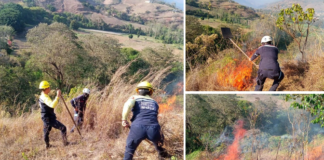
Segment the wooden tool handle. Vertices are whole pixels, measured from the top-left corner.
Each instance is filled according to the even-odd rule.
[[[230,40],[234,45],[235,46],[239,49],[239,52],[240,50],[242,54],[243,53],[250,61],[250,57],[248,57],[242,49],[230,38],[229,37]],[[257,66],[253,61],[251,61],[253,64],[254,65],[258,68],[258,64]]]

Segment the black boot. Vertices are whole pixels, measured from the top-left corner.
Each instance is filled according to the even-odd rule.
[[[65,146],[69,145],[69,141],[68,143],[66,135],[64,135],[62,136],[63,142],[64,147]]]
[[[162,158],[170,158],[171,157],[164,148],[161,147],[159,154],[159,157]]]
[[[50,149],[48,148],[53,147],[48,143],[50,142],[46,142],[46,149]]]

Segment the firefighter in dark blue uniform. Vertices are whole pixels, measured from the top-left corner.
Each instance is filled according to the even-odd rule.
[[[255,91],[262,91],[266,78],[269,78],[274,80],[273,84],[269,91],[274,91],[278,88],[279,84],[283,79],[284,75],[279,66],[278,59],[278,55],[279,51],[277,47],[272,45],[272,38],[269,36],[264,36],[261,41],[262,45],[253,55],[250,60],[252,61],[258,57],[259,55],[261,56],[261,60],[259,66],[258,74],[257,79],[257,84],[255,88]]]
[[[154,145],[159,154],[160,157],[164,157],[168,156],[166,152],[162,147],[163,143],[163,137],[160,132],[160,126],[157,119],[159,108],[157,102],[150,97],[153,93],[152,85],[149,82],[145,81],[138,84],[136,90],[139,95],[131,96],[125,104],[124,104],[122,116],[122,127],[130,127],[130,130],[127,139],[126,143],[126,147],[124,156],[124,160],[131,160],[136,149],[141,142],[143,140],[147,139],[151,141]],[[133,112],[133,116],[130,121],[132,122],[130,126],[127,120],[127,117],[131,110]]]
[[[44,133],[44,140],[46,144],[46,149],[50,147],[49,140],[49,134],[52,128],[53,127],[57,129],[61,130],[61,133],[63,141],[63,145],[65,146],[69,144],[69,142],[67,142],[66,131],[66,127],[60,122],[56,120],[56,116],[54,112],[54,108],[57,106],[59,98],[61,95],[61,91],[57,89],[57,95],[53,102],[51,99],[48,95],[50,91],[50,84],[46,81],[42,81],[39,86],[39,90],[40,88],[42,90],[41,95],[39,99],[39,103],[41,110],[41,116],[43,121],[44,127],[43,129]]]
[[[83,94],[77,97],[72,99],[71,102],[72,107],[73,105],[74,111],[74,119],[76,123],[76,125],[80,128],[81,128],[84,120],[84,116],[86,108],[86,103],[88,99],[90,92],[91,91],[87,88],[84,88],[83,90]],[[74,132],[74,128],[77,126],[74,126],[71,130],[71,132]]]

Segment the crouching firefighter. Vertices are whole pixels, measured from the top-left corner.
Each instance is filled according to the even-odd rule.
[[[88,99],[90,92],[91,91],[87,88],[84,88],[83,90],[83,94],[77,97],[72,99],[71,102],[72,107],[73,105],[74,111],[74,121],[75,121],[78,128],[81,128],[84,120],[84,116],[86,108],[86,103]],[[71,130],[70,132],[74,132],[74,130],[76,126],[74,126]]]
[[[124,104],[122,116],[122,126],[130,129],[126,142],[126,147],[124,155],[124,160],[132,160],[135,151],[138,146],[141,142],[143,140],[147,139],[151,141],[155,147],[159,154],[159,157],[167,157],[168,155],[162,147],[163,143],[163,135],[161,135],[160,130],[161,129],[157,119],[159,107],[156,101],[150,97],[153,93],[152,85],[149,82],[145,81],[138,84],[136,91],[139,95],[135,95],[129,98],[127,102]],[[133,116],[130,121],[132,122],[130,127],[127,118],[127,117],[131,110],[133,112]]]
[[[262,45],[253,55],[250,60],[251,61],[255,60],[260,54],[261,60],[259,66],[258,74],[257,79],[257,84],[255,88],[255,91],[262,91],[264,83],[265,83],[267,77],[268,78],[275,80],[274,81],[269,91],[274,91],[278,88],[279,84],[283,79],[284,75],[279,66],[278,59],[278,55],[279,51],[277,47],[273,45],[272,44],[272,38],[269,36],[264,36],[261,41]]]
[[[39,89],[42,91],[39,99],[39,103],[41,110],[41,115],[43,122],[44,126],[43,130],[44,134],[44,140],[46,144],[46,148],[47,150],[50,146],[49,141],[49,134],[52,128],[52,127],[60,130],[62,135],[63,143],[64,147],[70,143],[67,141],[66,132],[66,127],[60,122],[56,120],[56,116],[54,112],[54,109],[57,105],[62,92],[59,90],[57,90],[57,95],[53,102],[51,99],[48,95],[50,91],[50,84],[46,81],[42,81],[39,86]]]

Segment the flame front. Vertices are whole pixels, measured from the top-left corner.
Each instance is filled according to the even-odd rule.
[[[171,95],[173,96],[167,98],[166,103],[159,104],[159,113],[164,113],[164,112],[172,110],[175,105],[176,99],[176,95],[181,93],[182,91],[183,93],[183,82],[179,82],[177,85],[177,87],[173,90],[175,90],[174,95]]]
[[[308,152],[305,159],[313,160],[317,160],[324,159],[324,148],[323,143],[322,145],[315,147],[310,147],[308,148]]]
[[[217,81],[219,85],[226,87],[230,86],[235,88],[240,91],[246,90],[253,85],[252,72],[252,63],[249,63],[251,62],[244,60],[246,61],[239,62],[238,60],[234,60],[234,61],[235,62],[229,63],[224,67],[218,71]]]
[[[217,73],[217,81],[218,85],[220,85],[224,87],[233,87],[240,91],[248,90],[252,85],[253,87],[253,81],[252,72],[253,66],[251,62],[245,59],[242,61],[240,61],[236,59],[233,59],[235,60],[229,63],[224,67],[220,69]],[[250,57],[255,53],[257,49],[253,49],[255,50],[248,51],[246,54]]]
[[[238,160],[240,157],[240,148],[239,141],[243,138],[244,138],[246,131],[243,127],[243,120],[239,120],[235,126],[234,125],[234,130],[233,132],[235,136],[234,141],[227,149],[227,154],[225,155],[221,155],[215,159],[213,160]]]

